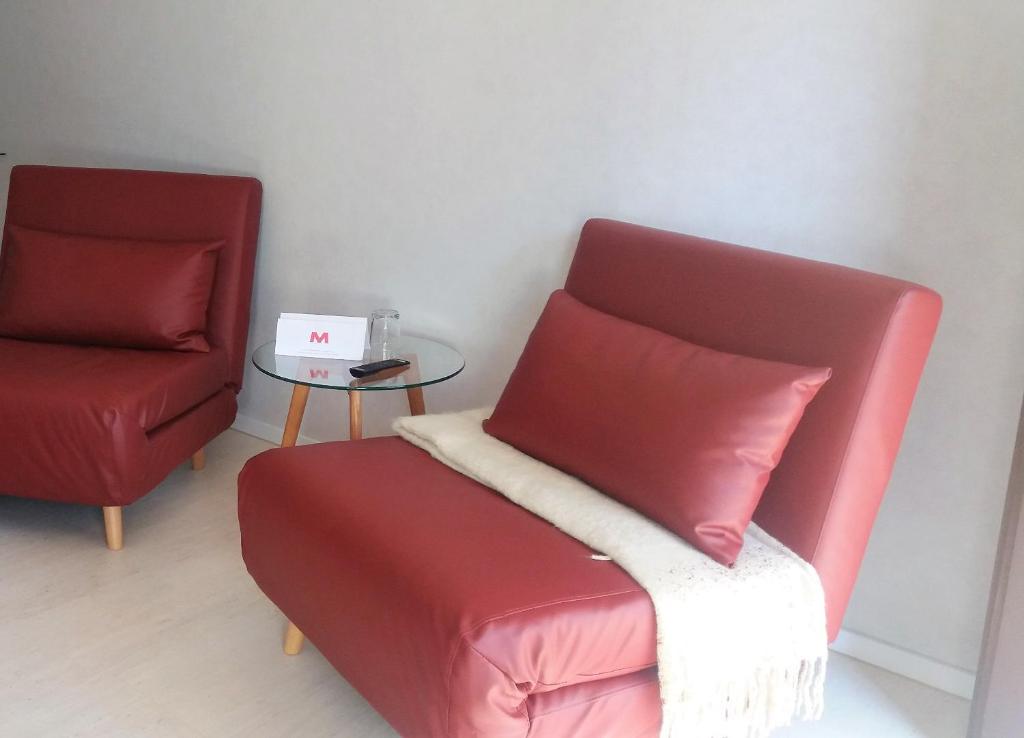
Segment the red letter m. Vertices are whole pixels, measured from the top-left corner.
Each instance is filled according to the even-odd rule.
[[[329,343],[329,337],[328,332],[317,333],[316,331],[311,332],[309,342],[312,343]]]

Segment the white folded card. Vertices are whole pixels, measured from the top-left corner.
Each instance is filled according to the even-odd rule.
[[[275,354],[292,356],[359,360],[363,358],[366,340],[367,319],[363,317],[336,316],[290,313],[282,313],[277,326]]]

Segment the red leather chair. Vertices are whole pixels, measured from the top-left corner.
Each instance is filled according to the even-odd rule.
[[[200,239],[222,240],[207,315],[206,337],[211,351],[198,353],[46,343],[0,337],[0,493],[103,507],[108,547],[116,550],[122,546],[122,508],[148,493],[176,466],[190,458],[195,469],[204,466],[203,446],[233,423],[242,382],[261,198],[260,182],[248,178],[139,171],[30,166],[18,166],[12,169],[4,232],[5,249],[13,227],[106,238],[181,241]]]
[[[244,559],[255,581],[291,620],[286,651],[296,651],[304,634],[402,735],[459,738],[657,736],[661,718],[656,668],[654,612],[648,595],[620,568],[590,559],[590,550],[540,519],[395,437],[272,450],[251,459],[241,473],[239,511]],[[914,284],[853,269],[604,220],[585,225],[565,287],[572,295],[593,307],[715,349],[802,365],[832,367],[832,377],[809,407],[767,489],[754,519],[817,568],[826,591],[829,636],[836,637],[892,466],[941,309],[938,294]]]

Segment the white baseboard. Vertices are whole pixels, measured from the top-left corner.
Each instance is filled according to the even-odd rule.
[[[836,640],[831,646],[832,650],[943,691],[968,699],[973,697],[975,675],[971,672],[940,662],[925,656],[852,631],[841,630]],[[239,414],[232,427],[239,431],[273,443],[279,443],[283,431],[282,427]],[[299,444],[316,443],[315,439],[300,435]]]
[[[280,443],[283,432],[283,427],[263,421],[238,413],[232,426],[233,429],[254,437],[276,444]],[[300,434],[297,441],[298,444],[317,443],[316,439]]]
[[[831,646],[832,650],[954,695],[968,699],[973,698],[975,674],[971,672],[853,631],[841,630],[836,640]]]

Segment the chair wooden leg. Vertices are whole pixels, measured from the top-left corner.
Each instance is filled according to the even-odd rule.
[[[195,471],[200,471],[204,469],[206,464],[205,449],[200,449],[192,455],[191,460],[192,469]]]
[[[103,512],[107,547],[111,550],[117,551],[123,549],[123,529],[122,506],[103,506]]]
[[[284,653],[288,655],[297,655],[302,649],[304,642],[304,635],[294,624],[289,621],[284,641]]]

